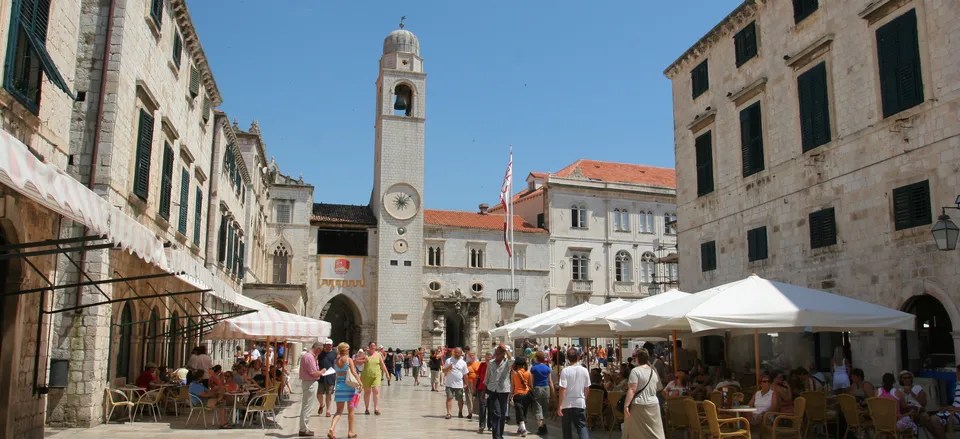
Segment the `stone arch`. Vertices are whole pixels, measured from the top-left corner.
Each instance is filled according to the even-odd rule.
[[[931,307],[941,306],[950,322],[950,339],[935,344],[942,347],[945,343],[953,348],[954,362],[960,352],[958,345],[958,334],[960,334],[960,309],[941,286],[928,280],[919,280],[913,283],[913,288],[903,288],[896,298],[895,309],[916,314],[913,307],[922,307],[929,311]],[[921,358],[927,358],[927,353],[921,352],[919,335],[918,331],[900,331],[898,341],[899,366],[904,368],[917,369],[921,367]],[[924,323],[919,320],[914,323],[918,326]]]
[[[314,318],[320,319],[320,315],[324,307],[333,299],[337,296],[343,296],[351,302],[356,311],[360,321],[366,324],[373,323],[373,319],[369,312],[368,307],[362,298],[355,293],[351,288],[341,288],[339,291],[326,294],[320,301],[315,303],[323,304],[313,309],[312,313]],[[309,310],[306,314],[312,314]]]
[[[359,346],[361,342],[361,327],[364,321],[361,309],[351,298],[344,294],[337,294],[328,300],[320,310],[320,314],[317,318],[331,323],[331,333],[330,337],[335,343],[346,342],[353,348]]]
[[[290,300],[290,298],[268,293],[251,293],[248,297],[273,307],[281,311],[300,315],[302,314],[297,303]]]

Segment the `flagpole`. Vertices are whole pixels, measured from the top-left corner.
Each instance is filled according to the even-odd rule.
[[[515,290],[515,282],[514,278],[515,266],[515,253],[516,249],[514,245],[514,217],[513,212],[514,208],[513,201],[513,178],[512,171],[509,183],[508,202],[508,221],[510,245],[511,253],[513,253],[510,257],[510,281],[511,295]],[[510,146],[510,161],[512,164],[512,143]]]

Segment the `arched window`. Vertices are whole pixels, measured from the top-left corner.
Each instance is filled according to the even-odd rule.
[[[396,97],[394,105],[394,115],[399,116],[412,116],[413,100],[413,91],[407,84],[400,84],[395,87],[394,93]]]
[[[144,333],[144,338],[145,362],[151,362],[156,363],[157,359],[157,343],[159,332],[159,317],[156,309],[155,308],[151,310],[147,327]]]
[[[176,366],[176,353],[178,342],[180,338],[177,332],[179,331],[178,313],[174,312],[172,315],[169,326],[167,337],[168,342],[167,345],[167,355],[166,366],[173,370]]]
[[[625,209],[620,209],[619,215],[620,219],[620,226],[619,231],[626,232],[630,231],[630,219],[628,210],[624,208]]]
[[[477,249],[475,248],[470,250],[470,259],[469,263],[471,268],[484,268],[484,253],[482,249]]]
[[[571,263],[571,272],[573,280],[589,280],[588,270],[589,266],[589,258],[588,254],[578,253],[572,256]]]
[[[641,282],[645,283],[649,283],[653,280],[653,276],[655,272],[655,262],[656,258],[654,254],[649,252],[647,252],[642,255],[641,260]]]
[[[437,246],[428,247],[428,255],[427,266],[442,266],[442,252],[441,247]]]
[[[673,282],[677,282],[678,280],[678,263],[672,263],[667,265],[667,267],[669,271],[669,280]]]
[[[571,227],[576,228],[587,228],[587,213],[586,206],[582,204],[576,204],[571,207]]]
[[[288,265],[289,253],[284,244],[280,243],[274,252],[273,257],[273,284],[284,284],[288,283]]]
[[[119,341],[117,345],[117,356],[116,377],[123,377],[129,380],[136,377],[130,375],[131,351],[133,329],[132,320],[133,322],[131,304],[128,302],[123,307],[121,314],[119,325]]]
[[[632,279],[631,258],[628,252],[624,251],[621,251],[616,254],[615,267],[615,280],[618,282],[630,282]]]

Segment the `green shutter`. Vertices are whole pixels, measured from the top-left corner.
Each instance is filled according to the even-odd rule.
[[[709,131],[696,138],[695,142],[697,175],[697,180],[698,196],[702,196],[711,193],[714,189],[712,154],[712,133]]]
[[[742,173],[744,177],[754,174],[764,169],[762,142],[762,128],[760,102],[756,102],[740,112],[741,149],[743,169]]]
[[[201,189],[198,184],[196,191],[195,221],[194,228],[194,242],[196,245],[200,245],[201,229],[201,222],[202,206],[203,194]]]
[[[179,225],[178,229],[180,233],[186,235],[187,233],[187,225],[188,217],[190,178],[189,171],[184,167],[182,171],[181,182],[180,204]]]
[[[767,259],[767,246],[766,227],[760,227],[749,231],[748,232],[748,260],[752,262],[753,261]]]
[[[826,72],[826,63],[822,62],[799,76],[797,80],[801,129],[802,150],[805,152],[831,141],[831,135]]]
[[[244,260],[245,256],[244,255],[245,243],[241,241],[239,245],[239,261],[238,278],[242,279],[244,276]]]
[[[714,270],[716,269],[716,253],[715,240],[701,244],[701,268],[703,272]]]
[[[798,23],[818,9],[818,0],[793,0],[794,13],[795,23]]]
[[[878,53],[879,74],[881,89],[881,98],[884,118],[920,104],[924,101],[921,64],[919,52],[916,11],[912,9],[876,30]]]
[[[158,28],[160,28],[162,23],[163,0],[152,0],[151,3],[150,16],[154,21]]]
[[[219,230],[218,236],[217,251],[217,258],[218,262],[224,262],[226,255],[226,249],[227,217],[222,214]]]
[[[171,201],[172,183],[172,175],[174,163],[174,152],[170,144],[164,141],[164,150],[162,166],[161,191],[160,196],[159,215],[164,219],[169,221]]]
[[[828,208],[809,214],[810,239],[811,249],[829,246],[837,243],[837,234],[834,208]]]
[[[229,223],[227,227],[226,240],[226,260],[225,271],[229,271],[233,261],[233,225]]]
[[[210,99],[206,94],[204,97],[202,107],[202,118],[204,122],[208,121],[210,117],[211,105]]]
[[[929,180],[923,181],[894,189],[892,193],[893,203],[895,230],[901,230],[919,226],[932,224],[932,216],[929,189]]]
[[[179,32],[174,31],[174,35],[173,48],[172,58],[173,62],[177,69],[179,69],[181,65],[182,51],[182,38]]]
[[[233,274],[237,274],[237,268],[239,264],[239,230],[238,228],[235,234],[234,233],[233,246],[234,253],[233,258],[233,263],[231,266],[231,270]]]
[[[135,161],[134,184],[134,194],[142,199],[147,200],[149,193],[150,171],[154,124],[154,118],[145,110],[141,108],[140,112],[136,154]]]
[[[735,51],[736,59],[736,66],[739,67],[757,55],[757,42],[755,22],[751,22],[734,36]]]
[[[199,95],[200,85],[200,78],[201,76],[198,68],[194,64],[190,69],[190,76],[189,91],[191,97],[195,97]]]
[[[692,96],[694,99],[705,92],[709,89],[708,60],[704,60],[703,62],[694,68],[691,72],[692,92]]]

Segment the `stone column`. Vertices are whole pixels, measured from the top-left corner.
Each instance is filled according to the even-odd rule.
[[[960,331],[953,331],[955,332],[951,332],[951,335],[953,340],[955,355],[955,360],[956,362],[959,357],[960,359]]]

